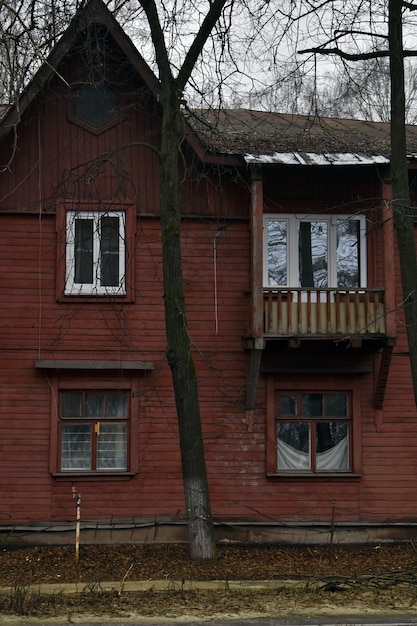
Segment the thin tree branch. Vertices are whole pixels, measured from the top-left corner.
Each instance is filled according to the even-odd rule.
[[[373,59],[373,58],[388,57],[389,55],[389,50],[381,51],[377,51],[366,53],[348,53],[336,47],[334,48],[329,48],[315,47],[311,48],[297,51],[297,54],[306,54],[311,53],[330,56],[331,55],[339,56],[341,58],[347,60],[355,61]],[[417,52],[414,54],[417,55]]]
[[[344,52],[338,48],[323,48],[318,47],[307,49],[297,51],[297,54],[317,54],[329,56],[334,55],[346,60],[355,61],[365,60],[388,57],[390,56],[388,50],[382,50],[365,53],[356,53],[358,54]],[[404,50],[403,55],[405,57],[417,57],[417,50]]]
[[[405,1],[403,0],[402,5],[405,8],[411,11],[416,11],[417,9],[417,5],[415,5],[410,2]]]
[[[328,43],[331,41],[338,39],[341,37],[348,35],[363,35],[369,37],[371,36],[371,33],[370,33],[366,31],[356,30],[335,30],[335,36],[332,40],[331,38]],[[372,38],[373,37],[377,37],[388,40],[388,35],[387,35],[380,33],[372,33]]]
[[[192,72],[206,42],[220,16],[222,11],[228,0],[213,0],[210,6],[210,8],[203,21],[196,36],[193,41],[187,53],[176,80],[178,93],[182,92],[191,75]],[[231,3],[233,6],[233,1]]]

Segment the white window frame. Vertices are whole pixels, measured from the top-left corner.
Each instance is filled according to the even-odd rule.
[[[360,223],[359,232],[360,257],[359,278],[359,288],[365,288],[367,284],[366,228],[366,220],[364,215],[337,214],[333,215],[321,214],[268,214],[264,216],[263,241],[263,283],[265,288],[279,287],[298,288],[299,282],[298,224],[303,221],[325,221],[328,225],[328,288],[337,288],[337,279],[336,252],[337,243],[336,238],[336,228],[337,220],[356,220]],[[269,284],[268,263],[268,223],[274,221],[286,222],[287,228],[287,283],[283,285]]]
[[[126,219],[124,211],[78,211],[70,210],[66,212],[66,262],[65,295],[100,295],[108,296],[115,295],[126,295],[126,282],[125,278],[126,268]],[[103,285],[100,284],[101,277],[100,258],[100,221],[102,217],[117,217],[119,220],[119,248],[118,285],[113,286]],[[95,224],[93,231],[93,283],[79,283],[75,282],[75,220],[85,219],[94,220]]]

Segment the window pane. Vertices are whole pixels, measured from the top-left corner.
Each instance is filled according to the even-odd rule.
[[[101,224],[100,258],[101,266],[101,285],[106,286],[118,286],[120,281],[119,270],[119,217],[101,217]]]
[[[74,277],[75,283],[81,283],[93,284],[93,233],[94,223],[92,219],[75,219],[75,243],[74,241],[75,270]]]
[[[104,414],[104,393],[94,392],[96,393],[86,393],[85,398],[85,417],[102,417]]]
[[[106,417],[116,417],[120,418],[127,417],[127,393],[109,393],[107,399],[107,408]]]
[[[324,413],[323,412],[323,394],[316,394],[302,394],[301,413],[302,417],[322,417]]]
[[[75,97],[75,113],[77,117],[97,128],[109,122],[115,117],[117,101],[116,94],[106,86],[101,84],[87,87],[76,92]]]
[[[336,256],[337,270],[337,286],[350,288],[359,287],[359,278],[360,274],[359,270],[360,264],[359,252],[360,246],[360,224],[359,220],[337,219],[337,252]]]
[[[348,413],[347,400],[346,394],[327,394],[326,399],[326,417],[347,417]]]
[[[349,470],[348,424],[345,422],[336,422],[318,423],[316,426],[316,470]]]
[[[97,442],[97,469],[110,469],[125,470],[127,465],[126,452],[126,423],[101,422],[100,425],[100,433]]]
[[[287,285],[287,221],[268,220],[267,225],[268,249],[268,285],[272,286]]]
[[[62,437],[61,470],[91,470],[91,424],[65,424],[62,428]]]
[[[310,443],[310,425],[306,423],[291,423],[279,422],[277,432],[277,447],[278,461],[277,465],[279,470],[307,470],[311,469]]]
[[[328,223],[325,221],[303,221],[299,223],[299,287],[327,287],[328,283]]]
[[[297,396],[280,396],[279,412],[280,416],[297,416]]]
[[[82,393],[65,392],[61,394],[62,410],[62,417],[82,417]]]

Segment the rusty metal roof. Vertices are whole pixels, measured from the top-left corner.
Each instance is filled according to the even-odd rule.
[[[248,163],[273,163],[311,165],[331,164],[338,165],[364,165],[389,162],[390,152],[390,125],[385,123],[288,114],[240,109],[231,110],[192,110],[185,113],[192,130],[208,151],[215,154],[242,155]],[[417,126],[407,126],[407,149],[411,157],[417,156]]]

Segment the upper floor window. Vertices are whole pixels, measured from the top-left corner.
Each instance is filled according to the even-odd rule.
[[[264,219],[264,285],[269,287],[344,288],[360,288],[366,286],[366,225],[364,216],[333,215],[267,215]]]
[[[67,211],[66,218],[66,268],[65,295],[122,295],[126,294],[125,275],[126,262],[125,257],[125,215],[123,211]]]

